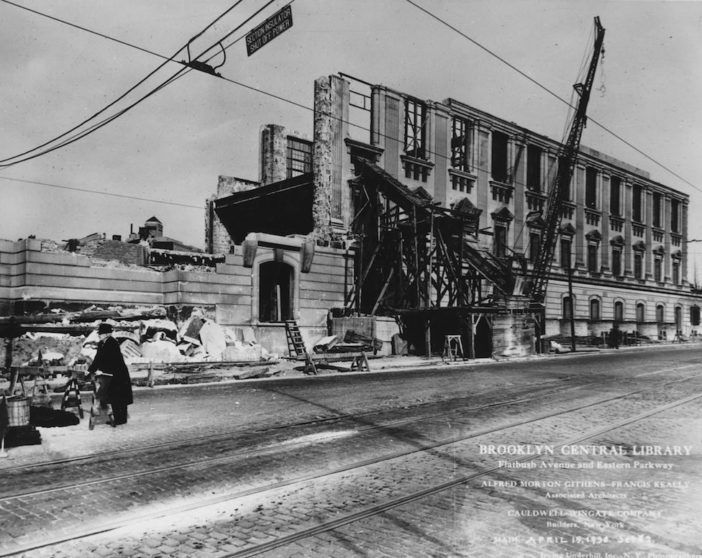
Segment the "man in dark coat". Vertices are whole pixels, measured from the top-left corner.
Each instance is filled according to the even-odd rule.
[[[124,361],[118,342],[111,334],[113,329],[109,323],[100,323],[98,330],[100,339],[95,357],[89,368],[89,372],[94,373],[100,371],[113,377],[107,389],[106,400],[111,405],[113,413],[113,426],[127,423],[127,406],[133,403],[131,380],[128,369]]]

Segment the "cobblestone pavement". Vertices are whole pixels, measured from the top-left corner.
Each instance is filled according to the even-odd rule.
[[[61,534],[76,534],[76,526],[105,525],[105,517],[136,522],[98,536],[26,553],[30,556],[81,556],[90,553],[107,556],[209,556],[226,555],[389,502],[436,484],[462,479],[496,465],[496,456],[480,454],[480,445],[555,444],[607,426],[669,401],[702,391],[702,377],[694,373],[699,353],[687,350],[670,357],[648,358],[639,354],[615,355],[619,366],[603,371],[601,361],[585,357],[567,360],[568,367],[527,363],[516,370],[494,366],[490,371],[474,369],[460,377],[453,373],[411,377],[408,392],[404,377],[374,378],[371,386],[357,387],[359,398],[350,397],[346,378],[310,389],[270,383],[256,395],[261,415],[265,413],[262,399],[281,398],[294,411],[268,423],[272,425],[339,411],[406,409],[404,414],[387,413],[319,429],[280,431],[270,439],[235,438],[246,448],[238,453],[223,441],[196,449],[199,456],[220,457],[219,461],[91,486],[85,484],[69,495],[61,491],[0,501],[0,516],[9,527],[3,551]],[[686,491],[627,488],[627,496],[608,502],[629,509],[653,510],[650,500],[663,501],[663,509],[654,529],[650,517],[627,518],[624,524],[614,526],[578,520],[570,527],[546,528],[543,517],[509,515],[515,510],[578,509],[581,504],[598,510],[599,500],[573,498],[573,491],[560,490],[558,498],[545,496],[544,475],[564,483],[573,475],[569,469],[512,469],[507,467],[438,493],[270,551],[268,556],[512,556],[587,551],[621,553],[623,548],[667,553],[698,553],[691,518],[699,516],[700,493],[694,465],[700,462],[694,455],[675,459],[676,470],[688,483]],[[702,452],[699,424],[694,417],[700,406],[697,402],[613,431],[597,444],[692,445]],[[121,461],[126,471],[153,466],[160,453],[151,451]],[[543,416],[637,390],[641,391],[581,410],[537,420]],[[620,470],[589,471],[603,482],[618,482]],[[180,461],[191,448],[187,445],[163,456],[163,462]],[[530,481],[530,487],[482,485],[485,480],[505,481]],[[620,536],[652,538],[603,541],[592,551],[589,537],[616,537]],[[85,463],[80,473],[90,479],[98,473]],[[343,466],[368,459],[366,466],[344,471]],[[317,477],[286,486],[284,478]],[[394,459],[372,463],[373,456],[395,454]],[[546,540],[555,531],[574,540]],[[601,462],[631,461],[631,457],[608,457]],[[422,422],[391,423],[405,420],[415,414]],[[562,382],[562,392],[554,390],[553,379]],[[495,431],[529,418],[532,422]],[[500,400],[513,398],[511,405],[494,405]],[[671,478],[671,471],[658,470],[660,477]],[[264,494],[253,489],[271,484]],[[678,500],[697,495],[684,506]],[[341,469],[333,475],[323,476],[322,472]],[[476,438],[457,440],[472,433]]]

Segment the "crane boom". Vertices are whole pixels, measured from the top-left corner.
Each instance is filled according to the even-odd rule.
[[[555,252],[561,219],[562,203],[569,188],[574,170],[579,149],[582,132],[587,120],[586,112],[598,62],[602,50],[605,31],[600,22],[599,17],[594,17],[595,32],[594,50],[585,82],[581,84],[575,84],[574,89],[579,94],[579,99],[567,141],[561,148],[558,155],[558,167],[556,177],[550,189],[547,200],[547,209],[544,230],[540,250],[533,269],[532,280],[526,284],[526,293],[533,303],[541,304],[544,299],[550,270]]]

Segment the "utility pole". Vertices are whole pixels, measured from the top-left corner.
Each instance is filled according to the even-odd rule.
[[[574,303],[572,283],[572,266],[569,261],[567,270],[569,298],[570,316],[571,347],[571,352],[576,352],[575,333],[574,307]]]

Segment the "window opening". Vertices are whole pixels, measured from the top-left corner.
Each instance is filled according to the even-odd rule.
[[[664,323],[664,306],[659,304],[656,308],[656,321],[659,325]]]
[[[637,323],[643,323],[645,320],[645,305],[642,303],[638,303],[636,307],[636,319]]]
[[[451,156],[451,164],[454,169],[466,172],[470,171],[469,157],[470,151],[471,127],[469,121],[463,118],[458,117],[454,117],[452,123]]]
[[[640,252],[636,252],[634,255],[634,277],[637,279],[643,279],[643,254]]]
[[[658,282],[662,282],[662,260],[660,257],[656,257],[654,261],[654,280]]]
[[[492,161],[491,170],[493,179],[500,182],[508,182],[508,136],[505,134],[498,131],[492,131]]]
[[[642,188],[638,185],[634,185],[633,189],[632,210],[632,220],[639,222],[643,222],[643,218],[642,211],[643,207],[642,200]]]
[[[671,200],[671,231],[676,233],[680,233],[679,225],[679,221],[680,202],[677,200]]]
[[[590,302],[590,319],[593,321],[600,321],[600,301],[597,299],[592,299]]]
[[[287,179],[312,172],[312,155],[313,143],[308,141],[292,137],[288,137],[287,142]]]
[[[571,298],[567,296],[562,299],[562,311],[563,319],[570,319],[572,314],[571,313]]]
[[[674,310],[675,322],[676,331],[680,332],[682,329],[682,309],[680,306],[676,306]]]
[[[592,209],[597,209],[597,170],[591,167],[586,167],[586,207]]]
[[[623,302],[617,300],[614,304],[614,321],[617,322],[623,322],[624,314],[624,306]]]
[[[653,193],[653,221],[652,226],[661,228],[661,194],[657,193]]]
[[[541,238],[541,234],[537,232],[531,232],[529,236],[529,258],[532,263],[536,263],[539,257]]]
[[[598,246],[595,244],[588,244],[588,271],[591,273],[598,273]]]
[[[506,257],[507,235],[507,231],[506,227],[499,225],[494,225],[494,255],[498,257]]]
[[[680,262],[677,260],[673,260],[672,265],[672,280],[673,284],[678,285],[680,281]]]
[[[259,267],[259,322],[280,322],[286,320],[293,319],[293,298],[292,294],[293,280],[293,268],[289,265],[279,262],[264,262]]]
[[[617,177],[612,177],[610,181],[610,212],[612,215],[619,216],[621,215],[620,199],[621,193],[621,179]]]
[[[561,239],[560,247],[561,249],[560,256],[561,254],[561,267],[566,270],[570,268],[571,264],[571,241],[568,239]]]
[[[426,158],[426,106],[422,102],[409,98],[405,98],[405,151],[408,156],[422,159]]]
[[[612,247],[612,274],[617,277],[621,276],[621,255],[622,253],[620,247]]]
[[[699,326],[700,324],[700,307],[695,305],[694,305],[690,307],[690,324],[693,326]]]
[[[541,171],[542,149],[537,146],[532,145],[528,145],[527,150],[527,188],[535,192],[541,192]]]

